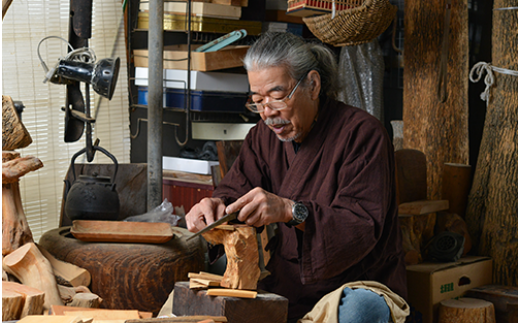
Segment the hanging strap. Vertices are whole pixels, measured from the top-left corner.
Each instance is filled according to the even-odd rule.
[[[449,42],[450,32],[449,25],[450,27],[451,5],[451,0],[447,0],[445,10],[444,29],[442,42],[441,59],[440,70],[439,74],[437,92],[439,101],[442,103],[446,102],[447,98],[447,69],[449,50]]]

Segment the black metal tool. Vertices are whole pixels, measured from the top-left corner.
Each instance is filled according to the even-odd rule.
[[[225,216],[211,224],[205,227],[205,228],[186,239],[188,240],[192,239],[210,230],[223,223],[231,221],[237,219],[237,217],[239,213],[239,211],[238,211],[225,215]]]

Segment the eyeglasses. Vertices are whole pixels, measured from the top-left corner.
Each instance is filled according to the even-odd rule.
[[[251,111],[255,113],[260,113],[264,111],[266,109],[263,107],[267,106],[272,110],[278,111],[287,108],[287,105],[285,101],[290,100],[298,87],[303,80],[307,75],[307,73],[301,77],[293,89],[288,96],[283,99],[278,100],[274,100],[266,103],[247,103],[245,106]]]

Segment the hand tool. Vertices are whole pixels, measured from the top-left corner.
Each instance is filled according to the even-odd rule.
[[[210,230],[223,223],[231,221],[237,219],[237,218],[239,211],[238,211],[225,215],[225,216],[211,224],[207,226],[203,229],[187,239],[187,241],[196,237],[203,233],[204,233]]]

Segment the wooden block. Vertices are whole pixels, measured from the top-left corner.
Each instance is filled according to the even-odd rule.
[[[188,277],[191,278],[198,278],[212,280],[217,281],[221,281],[223,277],[222,275],[214,274],[202,271],[198,273],[188,273]]]
[[[208,289],[207,291],[207,295],[212,296],[226,296],[230,297],[247,298],[256,298],[258,292],[254,291],[240,290],[232,289],[220,288],[218,289]]]
[[[471,298],[462,298],[458,299],[450,299],[441,301],[439,309],[439,323],[495,323],[495,315],[493,303],[483,300]]]
[[[2,290],[2,321],[6,321],[19,319],[20,317],[24,302],[24,297],[22,294],[12,291],[6,291]]]
[[[20,315],[20,319],[28,315],[39,315],[43,314],[43,308],[45,293],[35,288],[13,282],[2,282],[2,294],[9,291],[18,293],[22,295],[24,299],[22,311]]]
[[[55,305],[51,306],[51,315],[64,315],[65,311],[69,312],[69,315],[76,311],[83,312],[94,311],[101,312],[106,311],[110,312],[115,311],[120,311],[118,310],[106,309],[84,308],[80,307],[62,306]],[[138,311],[138,313],[139,317],[144,319],[153,317],[153,312],[148,312]]]
[[[79,311],[66,309],[63,312],[64,315],[73,315],[77,316],[81,318],[92,318],[95,320],[119,320],[138,319],[140,318],[139,314],[137,310],[102,310],[94,309],[96,310]]]
[[[288,309],[288,300],[284,297],[275,294],[263,292],[259,292],[255,298],[242,298],[223,296],[213,296],[207,295],[207,290],[190,290],[188,282],[176,282],[174,290],[174,295],[172,307],[172,313],[178,316],[202,315],[225,316],[230,323],[243,323],[245,317],[250,322],[286,322]]]
[[[403,203],[399,205],[399,209],[398,211],[400,215],[422,215],[437,212],[444,211],[449,209],[449,200],[421,200],[419,201],[409,202]]]
[[[92,320],[84,320],[80,318],[73,316],[57,316],[37,315],[32,315],[24,318],[17,322],[20,323],[85,323],[92,322]]]
[[[89,272],[85,269],[70,263],[65,262],[57,259],[51,254],[41,246],[38,247],[40,251],[49,261],[55,274],[61,277],[70,282],[72,286],[76,287],[81,286],[89,286],[91,281],[91,276]]]
[[[191,283],[192,279],[195,283],[202,284],[206,286],[220,286],[220,281],[208,280],[197,278],[193,278],[191,279],[190,280]]]

